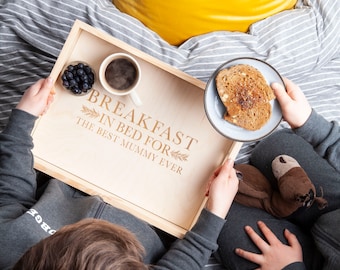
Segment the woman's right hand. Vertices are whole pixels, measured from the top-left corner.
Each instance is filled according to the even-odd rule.
[[[228,212],[235,196],[238,190],[239,181],[236,175],[236,171],[233,167],[234,163],[233,160],[228,159],[221,167],[217,168],[211,177],[210,177],[207,189],[207,196],[209,196],[206,207],[209,211],[218,216],[224,219]]]
[[[283,117],[289,124],[293,129],[301,127],[305,123],[309,117],[312,111],[312,109],[301,89],[291,81],[284,77],[284,82],[286,86],[287,92],[286,92],[284,87],[278,83],[273,83],[271,86],[277,99],[280,104],[283,116]]]

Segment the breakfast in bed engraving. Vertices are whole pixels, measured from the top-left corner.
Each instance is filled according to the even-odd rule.
[[[180,163],[188,161],[191,149],[195,147],[198,143],[198,139],[193,136],[175,128],[153,117],[142,112],[134,107],[97,90],[93,89],[86,97],[86,99],[79,112],[75,120],[77,125],[94,133],[103,139],[108,140],[120,146],[129,151],[133,152],[143,158],[145,158],[177,174],[181,174],[183,169]]]

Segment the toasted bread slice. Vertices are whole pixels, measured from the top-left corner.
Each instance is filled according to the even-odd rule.
[[[236,125],[241,126],[247,129],[252,130],[260,129],[268,120],[271,114],[271,107],[269,103],[275,96],[271,88],[267,83],[260,71],[250,65],[240,64],[221,70],[216,77],[216,85],[218,93],[226,109],[226,114],[225,119]]]
[[[245,110],[241,111],[238,115],[232,116],[228,115],[227,112],[224,116],[224,119],[231,123],[246,129],[254,131],[259,129],[265,125],[269,119],[271,115],[271,107],[270,103],[266,103],[264,104],[260,104],[252,108]]]

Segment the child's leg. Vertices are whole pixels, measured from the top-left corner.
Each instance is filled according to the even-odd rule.
[[[291,216],[291,220],[302,225],[308,229],[321,214],[332,210],[340,208],[340,175],[328,162],[316,153],[311,145],[303,139],[295,134],[289,129],[284,129],[274,133],[262,141],[255,147],[250,160],[251,164],[258,168],[272,183],[277,183],[271,171],[271,163],[274,158],[281,154],[285,154],[295,158],[306,172],[315,186],[318,196],[321,196],[320,188],[323,188],[324,197],[328,202],[328,206],[323,210],[319,210],[315,202],[309,209],[301,208]]]

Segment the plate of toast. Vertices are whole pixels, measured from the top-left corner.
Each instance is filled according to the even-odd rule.
[[[282,119],[282,114],[280,106],[276,98],[270,85],[275,82],[285,85],[279,73],[272,66],[265,62],[255,58],[244,57],[230,60],[226,62],[217,68],[207,83],[204,98],[204,105],[207,116],[211,124],[219,133],[228,138],[236,141],[247,142],[259,140],[268,135],[277,128]]]

